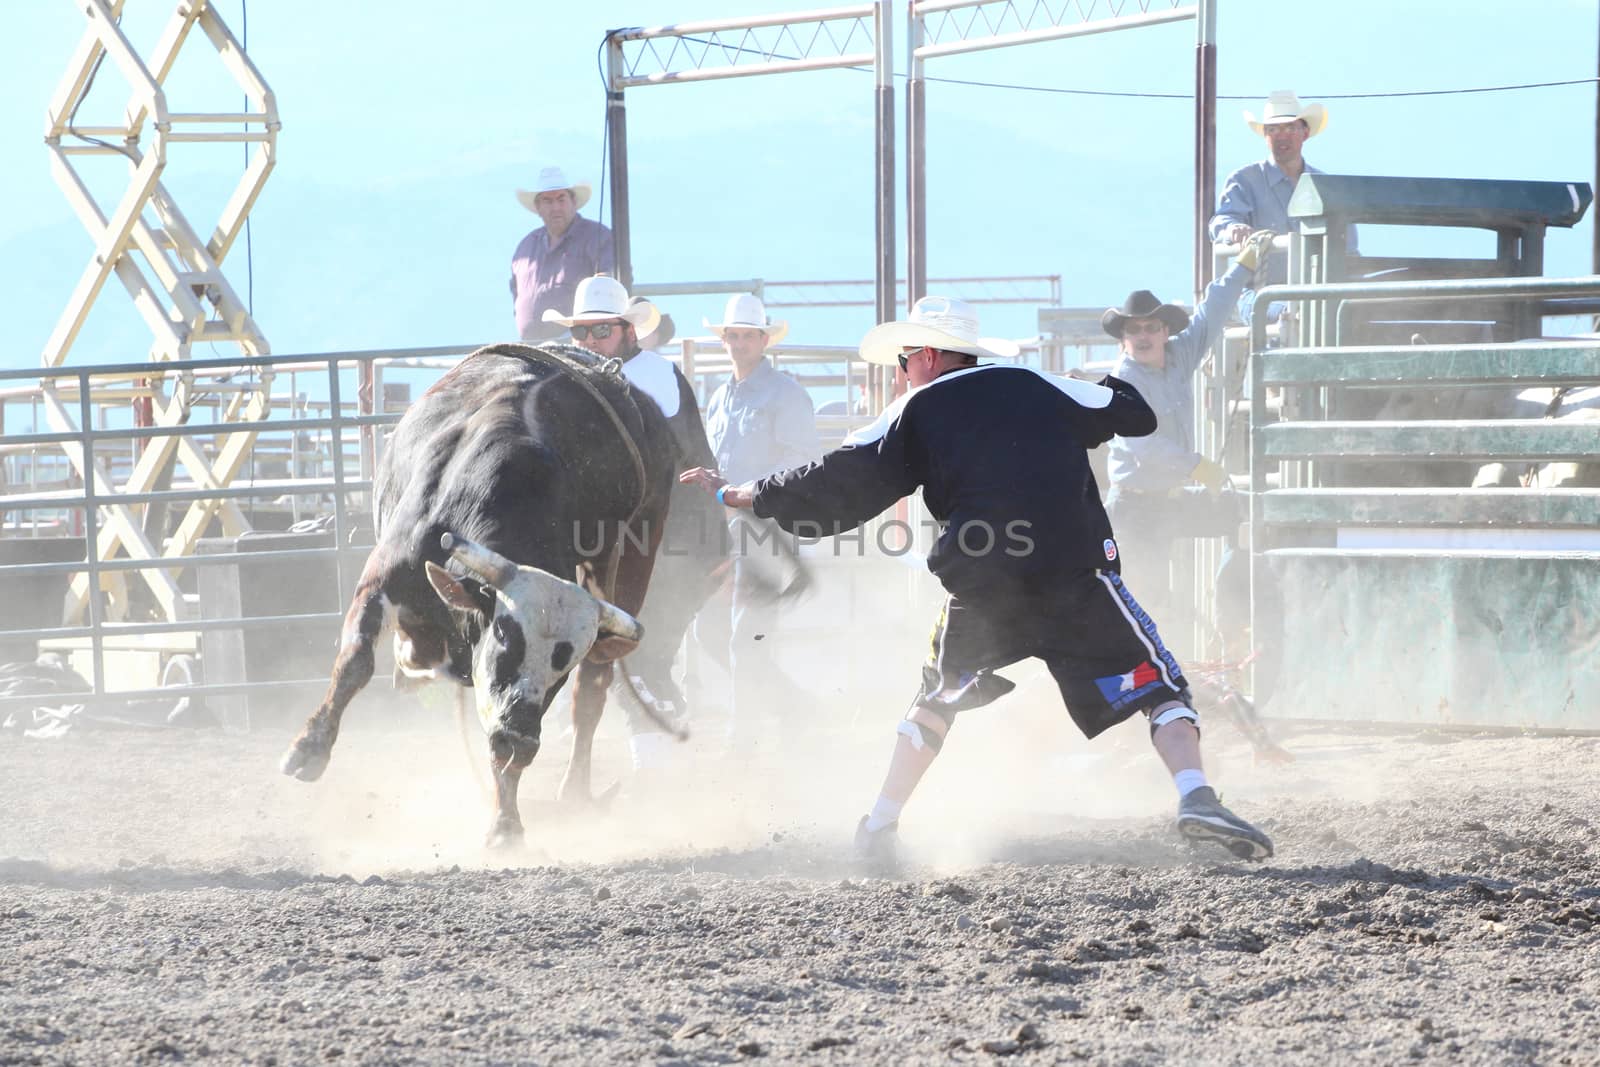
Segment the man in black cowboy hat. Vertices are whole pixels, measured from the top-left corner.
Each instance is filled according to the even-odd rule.
[[[1222,467],[1199,452],[1195,438],[1193,377],[1198,366],[1222,332],[1231,307],[1270,248],[1271,232],[1252,236],[1227,272],[1209,285],[1193,317],[1177,306],[1164,303],[1148,290],[1131,292],[1121,309],[1107,309],[1100,322],[1107,333],[1120,341],[1120,356],[1112,375],[1134,386],[1157,414],[1157,430],[1147,437],[1114,437],[1109,446],[1107,510],[1123,548],[1124,565],[1156,617],[1173,617],[1163,597],[1170,584],[1167,570],[1172,540],[1179,537],[1233,536],[1243,517],[1232,494],[1223,494],[1228,479]]]

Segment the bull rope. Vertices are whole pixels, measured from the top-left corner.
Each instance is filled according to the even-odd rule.
[[[611,403],[588,378],[587,372],[597,370],[611,375],[626,383],[620,372],[621,361],[612,359],[600,360],[593,364],[582,362],[560,351],[553,351],[540,346],[498,346],[491,351],[514,355],[529,362],[541,364],[558,370],[576,372],[571,375],[591,396],[610,420],[627,447],[634,465],[639,489],[637,499],[625,525],[631,528],[643,507],[647,493],[647,475],[642,456],[631,434]],[[634,688],[626,664],[626,657],[619,657],[624,685],[648,717],[664,731],[682,741],[689,739],[686,731],[667,720],[651,700],[644,699]],[[605,599],[611,602],[624,539],[619,535],[610,552],[602,588]],[[629,397],[637,415],[639,405]]]
[[[631,527],[642,509],[647,495],[647,475],[642,456],[631,434],[612,404],[588,378],[587,372],[595,371],[610,374],[626,384],[620,372],[607,365],[614,363],[620,369],[620,361],[606,360],[590,365],[557,351],[552,351],[540,346],[504,346],[490,350],[503,354],[511,354],[530,362],[544,365],[562,371],[577,372],[570,375],[589,393],[609,419],[628,449],[635,470],[638,487],[637,498],[625,525]],[[614,594],[614,586],[623,540],[619,535],[611,550],[601,588],[605,598],[610,601]]]

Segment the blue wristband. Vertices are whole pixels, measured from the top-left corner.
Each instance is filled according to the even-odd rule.
[[[730,486],[729,484],[725,484],[718,488],[715,494],[715,498],[718,504],[724,506],[728,506],[725,500],[725,495]]]

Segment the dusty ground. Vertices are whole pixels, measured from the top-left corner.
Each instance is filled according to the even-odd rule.
[[[1600,1026],[1600,740],[1298,735],[1291,768],[1255,768],[1238,740],[1220,728],[1207,733],[1213,776],[1228,801],[1275,836],[1280,854],[1262,867],[1187,849],[1169,831],[1173,798],[1136,726],[1089,746],[1027,702],[965,718],[904,825],[912,866],[899,878],[864,877],[848,859],[848,831],[875,789],[894,714],[828,723],[818,752],[736,776],[707,752],[690,752],[676,784],[629,787],[608,816],[566,815],[550,803],[565,746],[552,739],[523,791],[531,844],[517,853],[486,854],[477,843],[488,820],[448,724],[422,722],[383,732],[359,703],[324,781],[308,787],[273,769],[287,733],[82,733],[47,742],[0,736],[0,1063],[189,1061],[435,1063],[592,1062],[985,1062],[996,1055],[1046,1063],[1597,1063]],[[601,783],[623,771],[619,738],[603,742]]]

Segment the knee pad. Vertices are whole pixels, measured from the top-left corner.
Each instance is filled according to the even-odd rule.
[[[896,733],[909,739],[916,750],[927,749],[937,753],[942,749],[944,736],[922,724],[908,718],[903,720],[897,725]]]
[[[1159,710],[1152,709],[1147,711],[1152,738],[1157,728],[1182,719],[1186,719],[1193,723],[1198,731],[1199,725],[1199,718],[1197,712],[1186,704],[1172,703]]]

